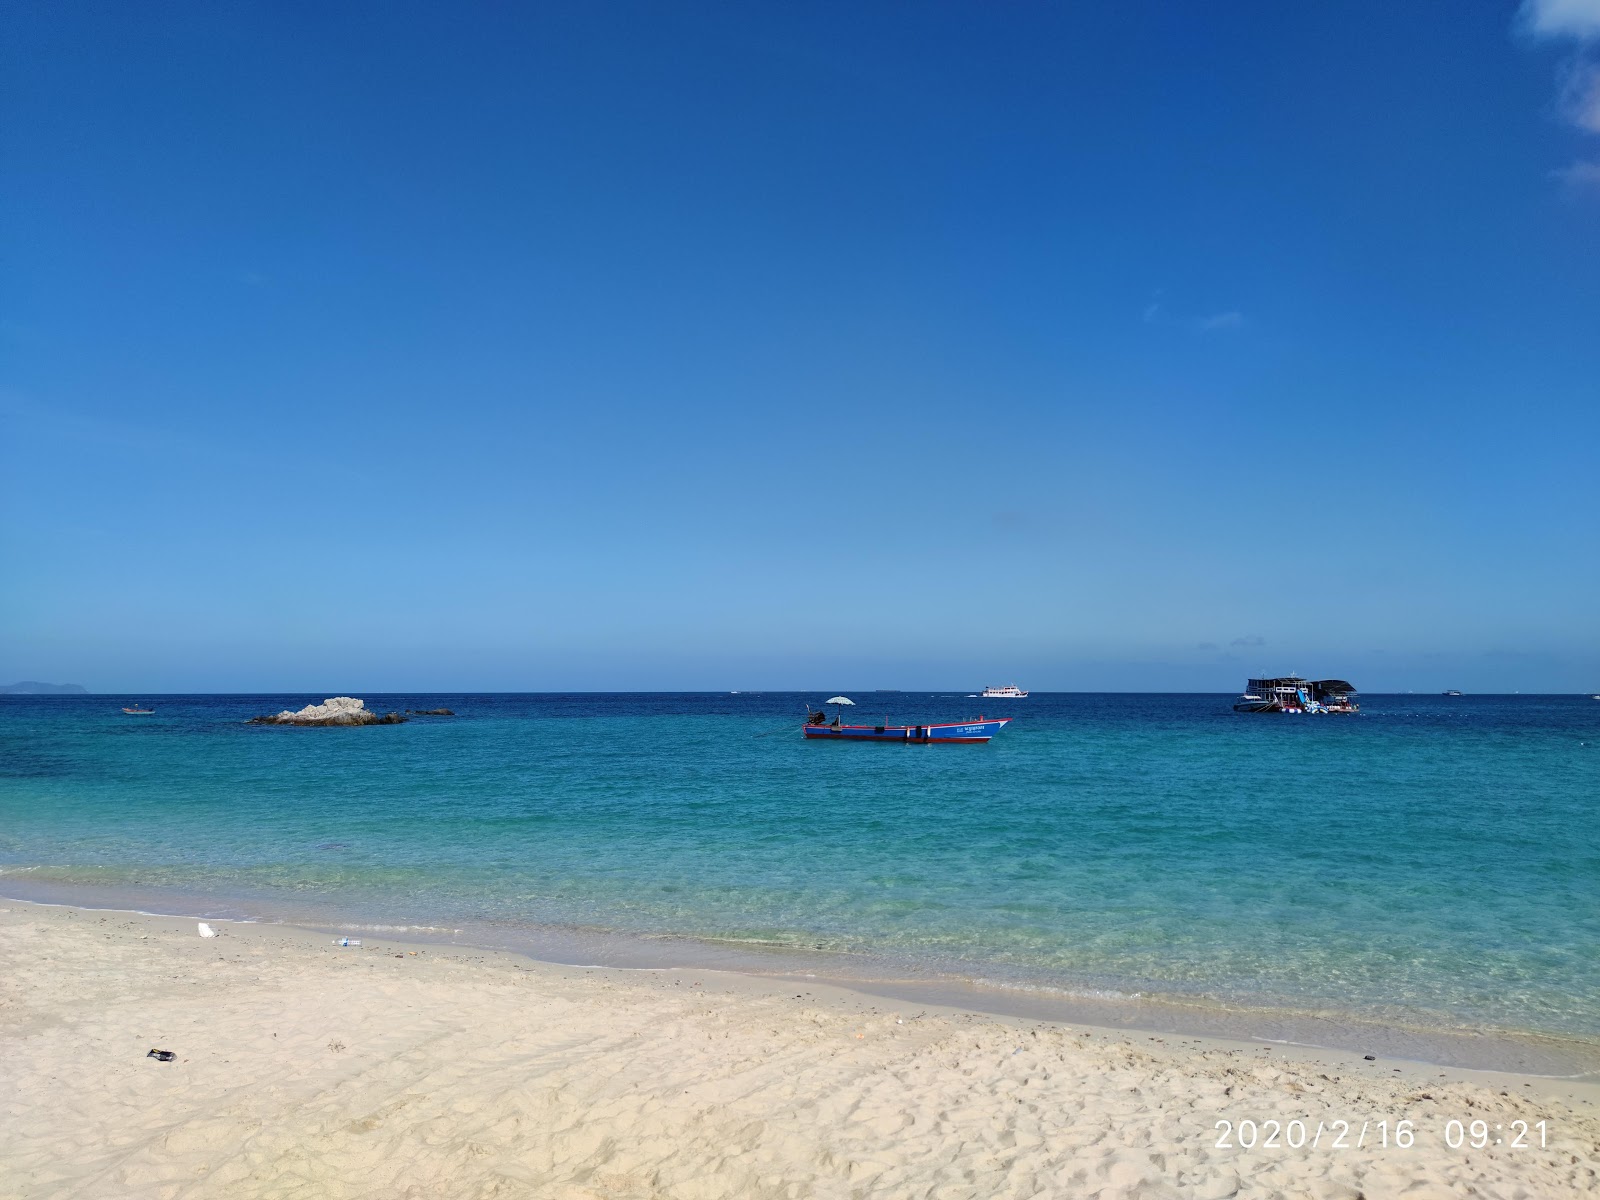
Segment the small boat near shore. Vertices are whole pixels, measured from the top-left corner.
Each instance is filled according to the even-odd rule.
[[[1287,677],[1249,679],[1245,693],[1233,704],[1234,711],[1251,713],[1326,714],[1330,713],[1351,714],[1360,712],[1354,697],[1356,689],[1346,681],[1334,679],[1311,681],[1292,675]]]
[[[844,725],[836,713],[830,722],[826,711],[809,711],[803,733],[807,739],[820,740],[894,742],[904,744],[985,744],[1010,722],[1011,718],[987,718],[981,715],[974,720],[963,722],[907,725],[892,725],[887,722],[879,725]]]
[[[978,695],[982,698],[1027,698],[1029,693],[1014,684],[1001,686],[988,686]]]
[[[129,715],[154,715],[154,709],[142,708],[136,701],[135,705],[131,707],[123,707],[122,712]]]

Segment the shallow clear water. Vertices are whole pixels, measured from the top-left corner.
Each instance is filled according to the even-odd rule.
[[[395,726],[324,730],[246,726],[245,718],[323,697],[158,697],[154,717],[124,717],[118,697],[0,697],[0,895],[40,882],[225,895],[246,915],[317,911],[408,925],[568,926],[846,952],[917,971],[1030,986],[1171,996],[1424,1025],[1600,1036],[1600,703],[1584,697],[1366,697],[1359,718],[1237,715],[1226,696],[1067,694],[988,702],[951,694],[859,694],[857,713],[913,721],[1011,713],[1015,722],[988,747],[806,744],[797,733],[807,695],[368,696],[373,709],[449,706],[460,715]]]

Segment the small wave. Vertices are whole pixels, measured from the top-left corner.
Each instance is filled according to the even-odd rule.
[[[1065,998],[1116,1001],[1141,1000],[1146,999],[1143,992],[1129,992],[1108,988],[1095,988],[1025,983],[1012,980],[997,979],[979,976],[970,979],[971,985],[1004,991]]]
[[[124,905],[108,906],[74,902],[58,902],[6,896],[0,896],[2,900],[42,907],[51,907],[71,909],[79,911],[138,915],[163,919],[195,920],[199,919],[237,924],[255,924],[260,922],[253,918],[229,915],[222,915],[212,912],[189,913],[151,910]]]

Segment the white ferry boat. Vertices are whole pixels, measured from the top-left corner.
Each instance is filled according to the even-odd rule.
[[[1030,694],[1013,684],[1002,686],[988,686],[979,695],[984,698],[1025,698]]]

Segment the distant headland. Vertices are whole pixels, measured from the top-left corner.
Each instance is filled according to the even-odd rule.
[[[78,684],[55,684],[36,681],[23,681],[8,685],[0,685],[0,694],[12,694],[23,695],[88,694],[88,689]]]

